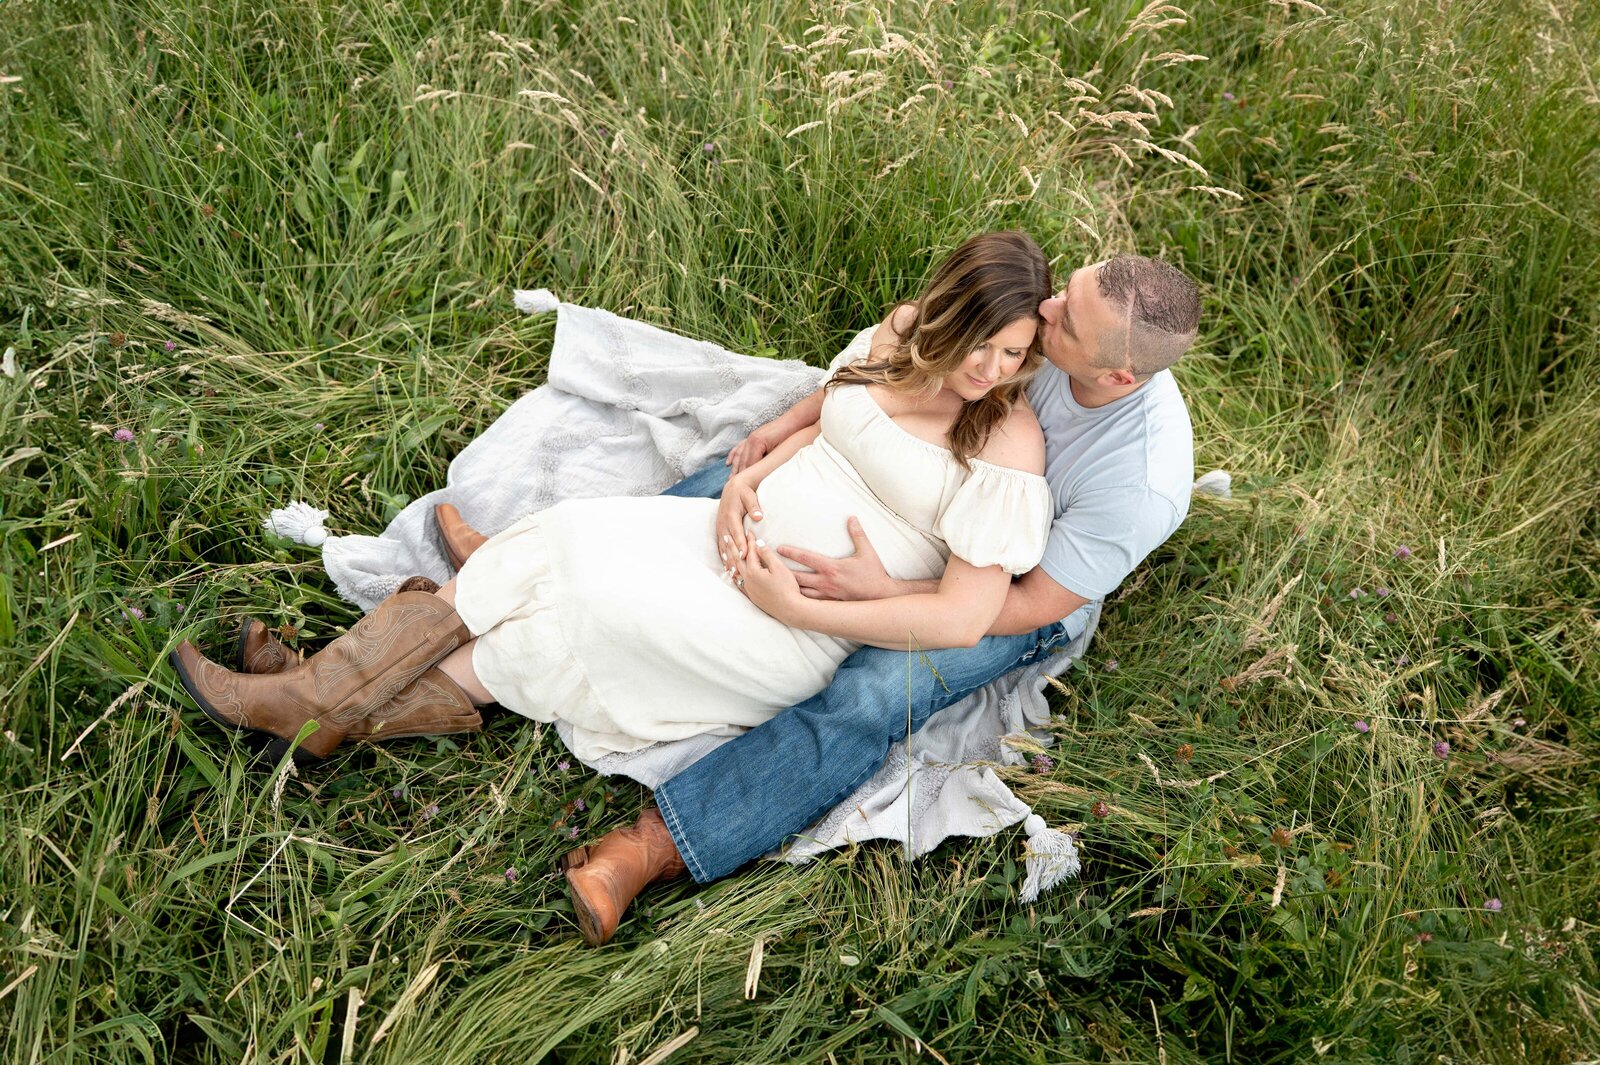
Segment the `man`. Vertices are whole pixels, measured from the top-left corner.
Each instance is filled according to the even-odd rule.
[[[829,688],[723,745],[654,790],[658,808],[563,860],[584,937],[597,946],[610,938],[628,904],[645,885],[689,873],[700,883],[713,881],[779,846],[848,796],[883,764],[891,745],[938,710],[1082,633],[1088,605],[1103,598],[1178,527],[1186,514],[1193,477],[1193,434],[1185,405],[1169,370],[1197,334],[1200,302],[1195,282],[1166,262],[1137,256],[1120,256],[1074,271],[1062,292],[1040,304],[1043,349],[1049,363],[1028,387],[1029,400],[1046,434],[1048,480],[1055,497],[1057,514],[1041,565],[1015,581],[991,633],[974,647],[927,652],[908,673],[904,652],[865,647],[841,663]],[[806,595],[837,599],[871,599],[932,589],[889,579],[858,524],[851,520],[855,555],[835,560],[785,546],[780,553],[814,571],[797,575]],[[725,464],[714,465],[667,491],[670,495],[718,497],[729,476],[820,416],[821,389],[733,449]]]

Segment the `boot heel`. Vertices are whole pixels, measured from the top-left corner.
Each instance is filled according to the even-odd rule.
[[[274,766],[281,764],[283,757],[290,752],[292,742],[278,737],[263,733],[268,739],[263,752],[267,760]],[[293,748],[293,759],[297,767],[306,768],[320,763],[323,759],[301,747]]]

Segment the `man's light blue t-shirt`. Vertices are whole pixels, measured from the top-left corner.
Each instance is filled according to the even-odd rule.
[[[1187,514],[1194,474],[1193,433],[1186,405],[1169,370],[1160,372],[1133,393],[1098,408],[1085,408],[1073,396],[1068,375],[1048,363],[1028,386],[1028,397],[1044,431],[1047,453],[1045,476],[1055,497],[1056,515],[1040,567],[1056,582],[1093,603],[1111,593],[1142,560],[1174,532]]]

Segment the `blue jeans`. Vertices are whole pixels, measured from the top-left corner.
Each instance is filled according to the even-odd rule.
[[[705,884],[782,845],[848,796],[884,764],[891,746],[922,726],[934,712],[1063,643],[1069,634],[1057,621],[1024,636],[986,637],[976,647],[907,653],[864,646],[841,663],[829,688],[724,744],[654,790],[655,797],[678,850],[694,879]],[[664,492],[670,496],[719,497],[730,471],[718,461]]]

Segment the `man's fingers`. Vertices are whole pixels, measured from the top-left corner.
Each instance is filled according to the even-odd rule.
[[[858,518],[851,516],[847,522],[847,530],[853,541],[858,555],[866,555],[875,557],[875,552]]]
[[[799,548],[785,545],[776,549],[778,554],[813,570],[819,572],[836,560],[832,558]]]

